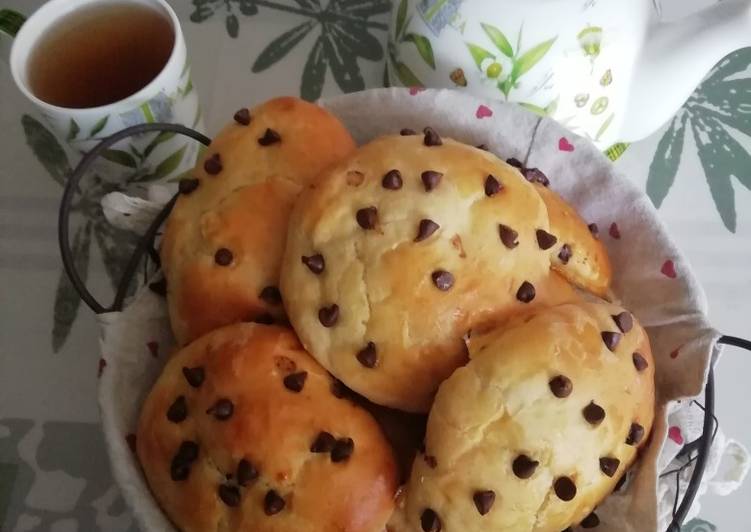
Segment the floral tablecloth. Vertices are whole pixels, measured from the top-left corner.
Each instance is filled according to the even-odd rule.
[[[0,367],[0,531],[132,532],[137,530],[112,481],[99,427],[96,400],[97,375],[102,369],[98,355],[98,328],[93,314],[81,304],[62,271],[56,239],[56,219],[62,184],[71,168],[67,154],[11,82],[7,64],[0,62]],[[617,163],[622,171],[648,192],[696,270],[708,293],[712,323],[726,334],[751,335],[751,51],[738,51],[720,63],[668,125],[650,138],[630,146]],[[208,133],[217,131],[235,109],[281,94],[294,94],[309,99],[383,85],[390,0],[170,0],[182,22],[192,60],[192,77],[201,98]],[[98,206],[98,198],[115,186],[105,181],[90,183],[75,210],[74,246],[79,265],[97,294],[107,300],[130,251],[128,237],[107,225]],[[728,350],[717,371],[717,414],[726,434],[751,444],[751,415],[747,406],[751,356]],[[684,525],[684,531],[751,531],[751,515],[743,503],[751,500],[751,487],[747,486],[726,498],[707,495],[702,501],[702,517]],[[12,0],[0,4],[30,13],[41,1]],[[673,16],[711,1],[696,0],[665,11]],[[603,238],[621,238],[620,229],[615,221]]]

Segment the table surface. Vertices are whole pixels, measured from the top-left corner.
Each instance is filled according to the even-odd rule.
[[[113,481],[99,428],[96,398],[99,329],[92,313],[80,303],[62,273],[56,239],[56,220],[64,162],[44,156],[52,142],[34,111],[14,87],[6,63],[0,62],[0,162],[0,456],[0,531],[137,531]],[[710,75],[672,122],[650,138],[632,145],[616,164],[622,172],[650,194],[674,237],[691,262],[708,295],[711,322],[723,333],[751,337],[751,105],[751,48],[734,53],[723,70]],[[338,58],[325,58],[325,77],[305,75],[305,66],[318,38],[327,38],[313,14],[320,0],[170,0],[182,22],[193,65],[193,79],[201,98],[208,132],[216,132],[233,110],[285,93],[313,98],[381,86],[389,0],[330,0],[367,23],[342,23],[344,32],[355,32],[365,48]],[[728,348],[717,370],[717,415],[725,434],[751,445],[751,410],[747,407],[751,354]],[[683,530],[735,532],[751,530],[751,514],[745,506],[751,498],[749,483],[728,497],[704,496],[700,516]],[[117,245],[100,218],[91,219],[91,238],[81,243],[88,252],[88,282],[100,294],[109,295],[125,249]],[[742,99],[730,102],[730,118],[723,122],[709,111],[714,99],[735,88]],[[712,2],[697,0],[666,5],[668,18]],[[41,1],[13,0],[3,4],[30,13]],[[603,238],[613,238],[617,231],[611,228]]]

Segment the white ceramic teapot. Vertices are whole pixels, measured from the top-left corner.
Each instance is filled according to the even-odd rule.
[[[390,84],[409,86],[451,87],[487,97],[517,102],[543,115],[550,116],[604,148],[618,141],[636,141],[655,131],[675,113],[714,64],[731,51],[751,44],[751,0],[728,0],[672,23],[661,23],[657,0],[464,0],[395,0],[388,46],[388,72]]]

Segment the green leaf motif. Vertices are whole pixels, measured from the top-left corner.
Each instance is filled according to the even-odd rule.
[[[406,17],[408,6],[408,0],[400,0],[400,2],[397,13],[396,22],[396,32],[395,39],[399,40],[401,37],[405,28]]]
[[[599,141],[604,133],[605,133],[611,124],[614,118],[615,113],[611,113],[598,130],[595,137],[595,141]]]
[[[125,151],[116,149],[107,149],[100,155],[105,159],[109,161],[121,165],[136,169],[138,165],[137,162],[133,156],[129,153]]]
[[[383,48],[379,39],[368,33],[366,23],[359,21],[343,20],[340,22],[327,26],[334,38],[349,51],[355,55],[371,61],[379,61],[383,59]]]
[[[466,43],[467,46],[478,68],[482,69],[481,65],[484,60],[490,58],[495,60],[495,55],[480,46],[470,43]]]
[[[157,134],[147,146],[144,151],[143,158],[147,158],[151,154],[153,150],[161,144],[170,140],[176,136],[175,132],[168,131],[164,131]]]
[[[98,121],[95,124],[92,128],[89,134],[89,138],[93,138],[105,128],[109,118],[108,114],[102,118]]]
[[[686,124],[688,116],[685,112],[673,119],[668,128],[658,143],[657,150],[650,166],[646,186],[646,192],[656,208],[660,208],[674,182],[680,164],[684,142]]]
[[[481,25],[483,29],[488,36],[498,49],[502,53],[509,58],[514,58],[514,52],[512,46],[500,29],[492,25],[483,23]]]
[[[736,219],[735,196],[731,181],[731,176],[743,176],[751,166],[751,156],[729,134],[724,128],[721,123],[708,113],[701,113],[693,112],[691,123],[700,161],[704,170],[709,188],[716,207],[724,224],[728,230],[734,233],[736,229]]]
[[[519,102],[518,105],[542,117],[548,116],[545,108],[539,106],[531,103],[525,102]]]
[[[144,176],[133,180],[133,182],[138,182],[155,181],[164,178],[176,170],[181,162],[187,146],[185,145],[167,157],[157,165],[153,173]]]
[[[324,25],[324,37],[323,45],[326,58],[334,78],[340,88],[346,93],[364,90],[365,83],[360,71],[356,56],[350,52],[343,46],[334,40],[329,32],[325,31],[328,25]]]
[[[192,78],[189,78],[187,83],[186,86],[178,91],[183,98],[187,97],[192,91],[194,88],[194,86],[192,82]]]
[[[537,45],[520,56],[515,65],[514,70],[516,74],[515,78],[517,79],[533,68],[548,52],[556,41],[557,37],[551,39]]]
[[[716,532],[717,528],[714,524],[698,518],[695,518],[690,521],[682,526],[681,532]]]
[[[73,324],[76,318],[81,301],[80,296],[70,281],[64,269],[60,272],[54,305],[54,320],[52,334],[52,344],[53,352],[56,353],[61,349],[70,333]],[[88,221],[85,226],[78,229],[75,235],[72,245],[72,251],[74,259],[74,265],[81,279],[85,283],[88,276],[88,271],[91,237],[92,222]]]
[[[231,13],[226,16],[226,29],[229,36],[233,38],[237,38],[239,31],[239,22],[237,16]]]
[[[424,84],[417,77],[407,65],[392,58],[392,65],[402,85],[406,87],[424,87]]]
[[[258,9],[257,5],[254,0],[240,0],[239,4],[240,6],[240,11],[243,15],[248,16],[252,16],[258,14]]]
[[[80,128],[76,121],[71,117],[70,121],[68,133],[66,137],[66,141],[69,142],[73,141],[78,135],[80,131]]]
[[[421,57],[426,64],[435,70],[435,61],[432,46],[430,40],[425,36],[413,33],[409,33],[404,36],[405,41],[408,41],[414,43]]]
[[[100,252],[101,257],[109,278],[113,290],[116,290],[121,279],[128,261],[134,250],[138,237],[130,232],[118,229],[111,225],[103,219],[95,225],[94,233]],[[136,288],[138,276],[134,276],[133,283],[131,288]]]
[[[372,16],[390,12],[392,7],[392,4],[390,0],[343,0],[342,4],[340,8],[347,13],[357,17],[367,18]]]
[[[711,83],[705,82],[700,88],[699,96],[691,98],[689,105],[706,104],[706,108],[711,109],[717,119],[729,126],[738,130],[747,135],[751,135],[751,78],[724,81],[720,83]],[[751,53],[748,60],[751,62]]]
[[[52,178],[61,185],[64,185],[67,178],[71,173],[71,169],[67,155],[53,134],[48,130],[38,121],[29,115],[23,115],[21,120],[27,143],[32,150],[35,156],[44,167]]]
[[[323,88],[327,66],[326,56],[324,52],[324,36],[319,36],[314,45],[307,59],[303,72],[301,82],[301,97],[306,100],[311,101],[317,100],[321,95]]]
[[[319,1],[320,0],[294,0],[301,8],[306,9],[319,11],[321,7]]]
[[[251,69],[253,73],[258,73],[265,70],[283,58],[312,30],[316,22],[311,20],[300,24],[276,38],[259,54]]]
[[[214,12],[214,8],[212,4],[211,0],[193,0],[193,2],[195,9],[190,16],[190,20],[195,23],[200,23],[206,20],[212,16]]]

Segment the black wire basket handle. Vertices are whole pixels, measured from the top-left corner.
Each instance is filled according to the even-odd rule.
[[[83,301],[97,314],[122,310],[129,284],[145,252],[152,246],[156,233],[171,211],[177,198],[177,194],[168,202],[153,221],[144,235],[140,238],[119,282],[113,303],[107,307],[103,306],[90,292],[76,270],[69,238],[69,220],[72,201],[81,180],[95,160],[107,149],[116,143],[130,136],[150,132],[172,132],[183,135],[198,141],[207,146],[211,143],[211,139],[197,131],[181,125],[164,123],[152,123],[129,127],[114,134],[103,140],[83,157],[65,184],[58,217],[58,239],[63,265],[71,282]]]
[[[192,138],[207,146],[212,141],[203,134],[181,125],[161,123],[134,126],[123,130],[103,140],[82,159],[66,183],[60,207],[58,225],[58,237],[62,260],[66,273],[83,301],[97,314],[122,310],[128,287],[144,254],[153,248],[153,243],[157,232],[171,211],[179,193],[174,195],[152,222],[144,235],[140,238],[119,282],[113,303],[108,308],[99,303],[86,287],[77,272],[69,239],[69,222],[71,206],[75,192],[79,190],[79,183],[93,162],[106,149],[123,139],[133,135],[149,132],[160,131],[174,132]],[[683,499],[680,504],[676,498],[673,514],[673,518],[667,532],[679,532],[682,524],[695,498],[702,480],[710,450],[717,428],[717,420],[714,414],[714,369],[710,367],[705,391],[704,416],[702,434],[697,440],[687,443],[678,455],[679,458],[689,456],[688,465],[695,462],[692,474]],[[735,346],[751,351],[751,341],[731,336],[723,336],[718,339],[719,344]],[[678,489],[676,497],[681,496]]]

